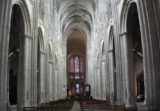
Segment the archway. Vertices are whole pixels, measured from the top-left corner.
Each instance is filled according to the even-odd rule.
[[[68,86],[67,88],[68,96],[72,96],[72,97],[80,95],[85,95],[84,91],[86,74],[86,39],[80,31],[76,30],[74,30],[69,36],[67,40],[67,70]]]
[[[136,85],[135,84],[136,88],[135,91],[138,103],[139,102],[143,102],[144,100],[144,96],[145,92],[144,91],[145,89],[144,84],[143,63],[143,52],[142,47],[141,36],[139,20],[137,9],[137,7],[136,3],[132,3],[130,6],[128,14],[127,23],[127,32],[128,36],[127,38],[128,46],[127,44],[129,60],[132,65],[129,66],[131,66],[130,68],[131,74],[133,74],[135,78],[135,79],[133,78],[130,80],[135,81]]]
[[[10,33],[9,44],[8,68],[9,78],[9,101],[10,105],[14,105],[18,104],[18,100],[22,98],[18,98],[19,93],[21,93],[20,88],[19,86],[18,88],[18,84],[22,84],[21,81],[23,81],[21,77],[23,77],[23,73],[22,72],[23,68],[24,52],[24,22],[22,13],[20,7],[18,5],[14,5],[12,8],[11,25]]]

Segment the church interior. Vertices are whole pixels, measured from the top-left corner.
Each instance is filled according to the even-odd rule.
[[[0,87],[0,110],[3,111],[160,111],[160,0],[0,0]]]

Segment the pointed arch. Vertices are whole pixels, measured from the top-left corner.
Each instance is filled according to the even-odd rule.
[[[110,88],[111,86],[110,91],[110,101],[112,105],[115,105],[116,99],[117,84],[116,79],[116,59],[115,55],[116,57],[115,52],[115,48],[114,33],[114,29],[112,25],[111,24],[109,34],[108,49],[109,49],[108,52],[109,62],[109,66],[110,78],[111,82],[110,80],[111,85]]]
[[[104,41],[102,41],[101,46],[101,50],[102,56],[105,52],[105,46],[103,45],[105,45]]]
[[[25,0],[20,0],[16,1],[13,5],[18,5],[20,8],[22,12],[25,26],[25,34],[27,35],[31,35],[31,19],[30,15],[27,4],[26,4]]]
[[[53,53],[52,44],[50,40],[49,42],[48,50],[49,52],[48,51],[49,56],[49,60],[51,60],[52,62],[53,58]]]
[[[112,25],[110,28],[109,35],[109,39],[108,44],[109,42],[109,47],[108,47],[110,52],[112,49],[113,51],[114,41],[114,30]]]
[[[38,34],[37,38],[38,36],[38,40],[40,47],[40,51],[43,52],[44,52],[44,42],[42,29],[39,27],[38,30]]]
[[[136,95],[137,85],[136,77],[137,75],[137,64],[138,64],[142,65],[141,69],[138,65],[138,71],[139,69],[143,70],[141,71],[142,73],[144,69],[144,78],[146,75],[145,70],[143,64],[143,48],[144,50],[143,43],[144,42],[143,40],[141,36],[141,30],[139,16],[138,5],[136,1],[136,0],[129,0],[125,1],[124,1],[121,13],[120,20],[120,35],[118,36],[122,37],[120,39],[122,47],[122,58],[125,62],[122,61],[124,65],[122,67],[123,70],[121,71],[124,73],[125,77],[125,86],[127,90],[126,90],[125,94],[127,95],[125,103],[126,105],[126,107],[136,107],[136,96],[137,96],[138,98],[138,94]],[[143,94],[143,99],[145,99],[144,95],[144,91]],[[142,56],[141,58],[138,57],[140,53],[141,57]],[[146,82],[147,81],[144,81],[144,86]],[[128,95],[132,95],[133,96],[128,96]],[[138,50],[137,48],[138,45]],[[142,41],[140,40],[142,39]],[[146,87],[148,87],[147,85]]]
[[[133,3],[137,5],[136,0],[124,0],[122,10],[121,8],[120,21],[120,33],[122,34],[126,32],[127,32],[127,25],[126,27],[127,20],[128,16],[127,18],[128,14],[131,4],[133,4]]]

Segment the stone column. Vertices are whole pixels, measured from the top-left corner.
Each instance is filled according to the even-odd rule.
[[[98,82],[97,88],[98,92],[97,95],[97,99],[101,99],[102,92],[100,91],[102,91],[101,86],[101,79],[100,68],[98,66],[97,73],[97,84]]]
[[[1,0],[0,3],[1,4],[0,9],[0,52],[1,50],[0,55],[0,109],[3,111],[7,111],[7,106],[9,101],[7,100],[9,99],[8,94],[9,91],[7,83],[8,81],[7,64],[8,66],[8,55],[9,39],[10,29],[11,13],[11,2],[13,1],[9,0]]]
[[[49,80],[50,78],[49,83],[49,101],[53,101],[53,92],[54,94],[53,90],[54,92],[53,87],[53,62],[51,61],[49,61]]]
[[[101,65],[102,79],[102,100],[106,100],[106,75],[105,64],[105,60],[103,60],[102,62],[101,60]]]
[[[55,69],[55,74],[54,79],[55,77],[54,82],[55,80],[54,84],[55,83],[54,87],[56,88],[54,88],[55,92],[54,90],[55,94],[54,96],[56,101],[58,98],[58,72],[56,68]]]
[[[32,38],[30,35],[24,35],[23,40],[24,38],[24,44],[20,45],[23,47],[24,45],[24,49],[20,50],[21,55],[20,53],[21,56],[23,56],[19,58],[24,61],[21,61],[20,66],[21,64],[20,68],[21,68],[20,71],[19,75],[18,76],[18,105],[23,106],[30,106],[31,104],[31,74],[32,70],[31,65],[31,59],[32,55],[31,54]],[[21,66],[25,66],[23,68]],[[24,55],[24,59],[23,57]]]
[[[122,52],[124,55],[122,59],[124,61],[123,68],[125,77],[126,93],[126,104],[125,104],[127,108],[135,108],[136,106],[136,105],[135,102],[136,104],[135,97],[136,99],[135,94],[135,77],[133,72],[133,68],[132,64],[133,66],[132,50],[131,39],[131,37],[126,36],[129,34],[125,33],[123,36],[123,44],[121,44],[123,48],[123,52]]]
[[[97,69],[95,68],[92,69],[95,70],[91,73],[95,74],[93,76],[93,82],[92,82],[94,86],[93,87],[94,94],[94,98],[96,98],[97,92],[97,86],[96,88],[97,84],[97,79],[96,81],[97,77]]]
[[[48,54],[47,50],[49,49],[46,49],[45,52],[45,58],[44,56],[45,61],[43,62],[44,68],[44,79],[43,77],[44,81],[44,92],[45,98],[44,96],[45,101],[44,101],[46,104],[49,100],[49,92],[50,88],[49,90],[50,86],[49,88],[50,76],[49,65],[48,60],[49,62]],[[48,41],[47,40],[47,42],[48,42]],[[48,47],[47,46],[47,48],[48,48]]]
[[[54,102],[55,98],[55,64],[54,66],[55,62],[53,62],[52,67],[52,77],[51,75],[52,79],[52,86],[51,84],[52,90],[52,99]]]
[[[40,102],[43,103],[45,102],[45,88],[46,90],[45,85],[46,80],[45,77],[46,79],[45,70],[45,66],[46,60],[45,59],[46,53],[41,51],[40,52]]]
[[[93,72],[96,72],[92,70],[94,69],[92,64],[92,68],[91,65],[89,67],[88,74],[90,79],[91,80],[87,82],[91,85],[91,95],[94,99],[95,97],[95,73]],[[92,58],[91,60],[91,58],[87,61],[89,61],[88,65],[89,64],[91,64]]]
[[[98,68],[96,68],[95,81],[95,98],[98,99],[98,95],[99,95],[98,91],[99,89],[98,90],[99,84],[97,83],[99,83],[98,79],[99,80]]]
[[[109,66],[111,65],[109,64],[109,57],[107,56],[107,59],[106,60],[108,61],[106,62],[107,65],[106,65],[107,66],[106,68],[107,68],[107,71],[106,71],[106,99],[107,101],[110,101],[110,73],[109,73],[110,72]],[[107,54],[108,55],[108,54]]]
[[[145,0],[141,1],[138,1],[138,6],[139,18],[141,29],[142,43],[143,47],[144,63],[144,75],[145,93],[145,105],[147,110],[160,110],[160,84],[160,73],[159,75],[160,70],[159,65],[160,67],[160,54],[159,45],[160,41],[159,37],[160,33],[160,16],[159,5],[158,0],[154,0],[148,1],[149,0]],[[150,16],[151,15],[153,16]]]
[[[32,82],[31,89],[31,97],[32,101],[31,102],[31,106],[37,106],[38,104],[38,91],[37,93],[38,89],[38,85],[37,87],[38,83],[37,85],[38,82],[38,78],[37,80],[38,75],[37,77],[38,71],[41,69],[37,69],[37,60],[38,62],[37,58],[38,60],[37,55],[39,54],[34,52],[38,52],[38,48],[37,45],[38,47],[37,43],[38,45],[38,40],[36,36],[33,36],[32,45],[32,62],[31,60],[32,64],[32,69],[31,82],[32,80],[31,84]],[[36,31],[34,32],[38,31],[36,29],[38,28],[35,28]]]
[[[109,64],[110,69],[109,67],[110,71],[109,69],[110,77],[110,99],[111,105],[115,105],[115,101],[116,97],[115,99],[116,95],[116,81],[115,74],[114,63],[112,62],[114,62],[113,58],[114,60],[113,54],[113,50],[110,50],[109,53],[109,62],[110,66]]]

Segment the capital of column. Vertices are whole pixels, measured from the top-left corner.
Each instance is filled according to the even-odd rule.
[[[33,39],[32,36],[25,34],[24,33],[24,38]]]

